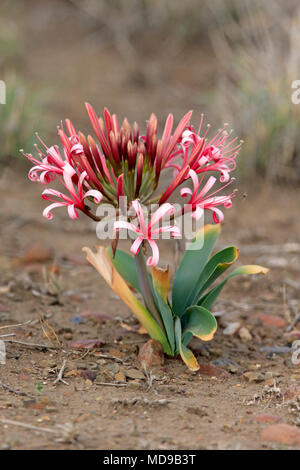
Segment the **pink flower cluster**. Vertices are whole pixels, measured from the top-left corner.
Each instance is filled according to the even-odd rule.
[[[138,216],[139,228],[128,222],[116,223],[116,229],[125,228],[135,231],[137,238],[132,247],[132,253],[137,253],[143,240],[147,240],[154,255],[147,261],[150,266],[158,263],[158,250],[152,235],[168,229],[174,237],[179,236],[177,227],[171,226],[153,230],[154,225],[167,214],[172,213],[173,207],[167,202],[175,190],[184,183],[191,181],[193,189],[187,186],[181,189],[180,193],[183,198],[190,196],[187,206],[183,206],[182,211],[191,210],[194,218],[199,218],[206,209],[211,210],[216,223],[223,221],[224,217],[221,207],[230,207],[233,194],[227,195],[218,194],[231,183],[230,174],[236,167],[235,159],[242,145],[226,131],[226,125],[212,138],[208,138],[209,125],[203,132],[203,115],[197,132],[190,124],[192,110],[184,116],[173,132],[173,114],[168,115],[162,136],[158,136],[157,117],[152,113],[148,122],[146,135],[140,135],[139,125],[135,122],[132,127],[126,119],[119,125],[116,115],[111,115],[107,109],[104,110],[104,118],[99,118],[91,105],[85,104],[97,141],[77,131],[69,119],[65,120],[66,132],[62,127],[57,130],[63,147],[61,152],[57,146],[48,147],[39,137],[40,146],[36,146],[40,158],[36,158],[29,154],[24,154],[34,165],[29,172],[30,180],[40,182],[45,188],[41,197],[51,203],[42,214],[51,220],[53,208],[66,207],[71,218],[77,219],[79,210],[95,220],[99,220],[86,203],[109,203],[118,208],[120,196],[126,196]],[[161,206],[153,216],[153,220],[146,228],[141,209],[141,204],[150,204],[155,201]],[[173,167],[174,177],[166,189],[160,194],[156,195],[161,172]],[[54,180],[59,181],[64,188],[64,192],[47,187]],[[214,189],[217,184],[216,174],[220,174],[218,188]]]

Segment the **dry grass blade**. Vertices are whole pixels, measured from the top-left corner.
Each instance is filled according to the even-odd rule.
[[[0,327],[0,330],[3,329],[11,328],[16,327],[23,326],[31,323],[32,321],[33,320],[29,320],[24,323],[15,324],[11,325],[5,325]]]
[[[41,317],[40,320],[41,327],[44,334],[51,344],[54,344],[54,340],[56,341],[59,346],[61,346],[61,344],[58,337],[53,328],[48,322],[48,321]]]

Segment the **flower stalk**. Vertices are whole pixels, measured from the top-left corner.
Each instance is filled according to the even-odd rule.
[[[151,313],[162,329],[165,332],[164,326],[162,320],[158,311],[155,304],[152,293],[145,257],[143,251],[143,247],[142,247],[135,256],[136,265],[140,286],[145,304],[146,307],[150,313]]]

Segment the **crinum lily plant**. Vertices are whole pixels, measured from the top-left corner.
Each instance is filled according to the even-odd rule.
[[[120,127],[117,116],[105,109],[103,118],[98,116],[90,104],[85,104],[95,136],[86,136],[75,128],[69,119],[58,129],[62,150],[55,146],[48,147],[38,136],[39,143],[36,147],[39,156],[24,154],[34,165],[29,172],[30,180],[37,181],[44,187],[42,198],[50,203],[44,210],[43,216],[52,220],[54,208],[66,207],[70,218],[77,219],[80,211],[95,221],[99,221],[97,206],[109,203],[119,215],[126,200],[126,218],[115,219],[113,240],[110,247],[98,246],[96,253],[85,247],[88,261],[94,266],[113,290],[133,312],[152,338],[160,342],[166,354],[172,356],[180,354],[183,360],[191,370],[197,370],[199,365],[188,345],[194,336],[205,341],[212,340],[217,327],[216,319],[210,310],[228,279],[236,275],[266,273],[266,269],[260,266],[252,265],[238,267],[220,281],[216,280],[238,259],[239,251],[234,245],[212,255],[224,217],[222,209],[231,207],[234,192],[225,195],[222,191],[232,183],[231,173],[234,169],[241,144],[225,127],[209,138],[209,125],[204,129],[202,116],[198,130],[190,125],[192,111],[188,112],[174,129],[173,114],[167,117],[162,135],[159,138],[157,118],[151,113],[145,135],[141,135],[137,122],[131,126],[126,118]],[[159,268],[159,250],[156,239],[167,234],[172,238],[182,237],[176,221],[175,207],[170,201],[176,191],[185,203],[181,205],[180,216],[189,212],[194,221],[199,221],[205,211],[211,211],[214,223],[200,228],[185,251],[175,274],[171,289],[170,270]],[[135,235],[130,250],[131,254],[117,248],[120,231],[125,229]],[[172,181],[167,185],[161,185],[161,175],[171,167]],[[55,180],[61,183],[62,190],[51,189],[51,183]],[[145,218],[144,208],[149,210],[149,222]],[[167,216],[169,225],[162,224]],[[140,293],[143,299],[143,303],[138,300]],[[155,202],[157,207],[151,211]]]

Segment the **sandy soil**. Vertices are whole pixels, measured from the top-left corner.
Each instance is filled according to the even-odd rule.
[[[300,424],[295,401],[287,399],[286,390],[300,383],[300,367],[291,363],[291,352],[272,354],[261,350],[265,347],[291,346],[285,332],[299,310],[299,246],[285,244],[299,242],[300,228],[298,213],[299,195],[296,190],[284,188],[274,190],[261,183],[243,185],[232,209],[228,211],[219,247],[236,243],[241,250],[240,260],[243,264],[260,263],[272,268],[266,277],[235,279],[227,286],[215,308],[219,315],[219,328],[214,340],[209,343],[193,343],[201,368],[200,373],[190,373],[181,360],[166,358],[164,367],[155,371],[153,383],[138,369],[137,356],[139,347],[148,340],[146,336],[126,330],[126,325],[136,326],[135,319],[86,262],[81,249],[82,245],[93,246],[97,242],[93,225],[83,217],[75,224],[59,209],[51,223],[40,216],[45,203],[40,198],[40,188],[26,180],[25,173],[19,168],[5,171],[1,181],[0,334],[15,333],[7,340],[46,344],[50,349],[42,350],[7,342],[7,363],[0,366],[0,381],[13,390],[9,391],[0,386],[0,448],[35,449],[249,449],[282,448],[281,444],[272,443],[261,438],[260,431],[269,424],[257,422],[255,416],[267,413],[287,424]],[[228,322],[238,321],[251,332],[252,340],[244,343],[238,334],[225,336],[223,331]],[[100,346],[89,350],[70,347],[70,340],[101,339]],[[257,315],[263,314],[280,316],[287,323],[281,327],[266,326]],[[55,381],[64,359],[66,363],[64,379],[68,384]],[[251,371],[256,373],[258,382],[249,382],[243,374]],[[162,258],[172,262],[172,252],[165,247]],[[126,386],[103,385],[99,383],[118,384],[116,379],[123,376]],[[31,323],[3,330],[3,326],[26,322],[33,319]],[[33,244],[36,248],[36,262],[30,249]],[[33,426],[38,429],[25,429],[20,423]],[[20,424],[7,424],[6,420],[13,420]],[[84,317],[88,313],[95,318]]]

